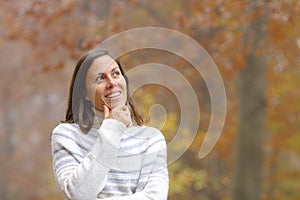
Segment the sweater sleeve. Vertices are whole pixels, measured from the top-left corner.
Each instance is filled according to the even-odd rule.
[[[126,126],[120,122],[112,119],[104,119],[98,133],[98,137],[96,141],[89,152],[84,156],[80,162],[77,156],[81,153],[79,153],[83,147],[79,145],[80,138],[72,137],[72,133],[68,129],[58,128],[54,129],[52,136],[52,154],[55,176],[58,183],[65,196],[66,199],[79,200],[84,200],[88,199],[90,200],[97,199],[97,195],[104,188],[108,172],[110,168],[114,163],[120,145],[120,141],[123,131],[125,130]]]
[[[159,142],[152,145],[147,151],[146,155],[141,173],[142,178],[141,178],[144,183],[144,188],[131,195],[106,198],[104,200],[166,200],[168,196],[169,182],[167,164],[167,160],[166,143],[164,138],[161,133],[158,136],[159,139],[154,140]],[[150,166],[149,163],[154,163]]]

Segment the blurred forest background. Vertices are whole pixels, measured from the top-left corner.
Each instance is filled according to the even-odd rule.
[[[200,102],[201,120],[198,133],[193,143],[180,159],[169,166],[170,180],[169,199],[216,199],[261,199],[265,200],[282,199],[295,200],[300,198],[300,73],[300,0],[180,0],[50,0],[0,0],[0,112],[0,198],[4,200],[43,199],[63,199],[54,179],[51,159],[50,136],[53,128],[64,118],[70,81],[73,69],[80,55],[114,34],[137,27],[152,26],[168,28],[179,31],[191,37],[204,47],[216,63],[224,81],[227,95],[227,116],[222,134],[212,152],[202,159],[197,158],[210,118],[210,99],[205,84],[201,78],[193,76],[193,70],[186,70],[182,72],[196,90]],[[179,116],[175,99],[173,105],[169,99],[171,94],[156,86],[149,86],[136,95],[145,104],[142,108],[146,110],[154,103],[159,103],[169,108],[167,121],[162,129],[168,142],[178,126]],[[149,50],[131,56],[140,60],[127,63],[130,66],[150,62],[164,62],[154,57],[159,53]],[[185,66],[182,60],[166,56],[165,62],[179,71],[192,66]]]

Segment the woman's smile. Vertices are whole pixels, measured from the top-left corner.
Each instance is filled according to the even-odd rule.
[[[105,98],[112,99],[118,99],[116,98],[120,97],[121,93],[121,91],[115,91],[110,93],[106,95],[105,94]]]

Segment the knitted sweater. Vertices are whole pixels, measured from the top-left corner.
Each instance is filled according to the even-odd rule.
[[[113,119],[104,119],[100,127],[94,127],[86,134],[82,133],[78,125],[69,123],[60,123],[53,131],[51,140],[52,146],[52,154],[55,178],[60,187],[63,192],[66,199],[79,200],[115,199],[126,200],[146,200],[150,199],[157,200],[162,200],[167,199],[168,189],[168,173],[166,159],[166,143],[164,138],[160,131],[151,127],[134,125],[127,128],[123,123]]]

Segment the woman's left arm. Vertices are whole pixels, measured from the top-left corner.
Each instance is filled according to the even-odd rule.
[[[143,189],[131,195],[106,198],[104,199],[108,200],[166,200],[168,196],[169,182],[168,172],[167,165],[167,160],[166,143],[161,133],[160,134],[160,142],[150,148],[145,155],[146,157],[141,173],[141,181],[145,183]],[[149,163],[154,163],[150,166]]]

